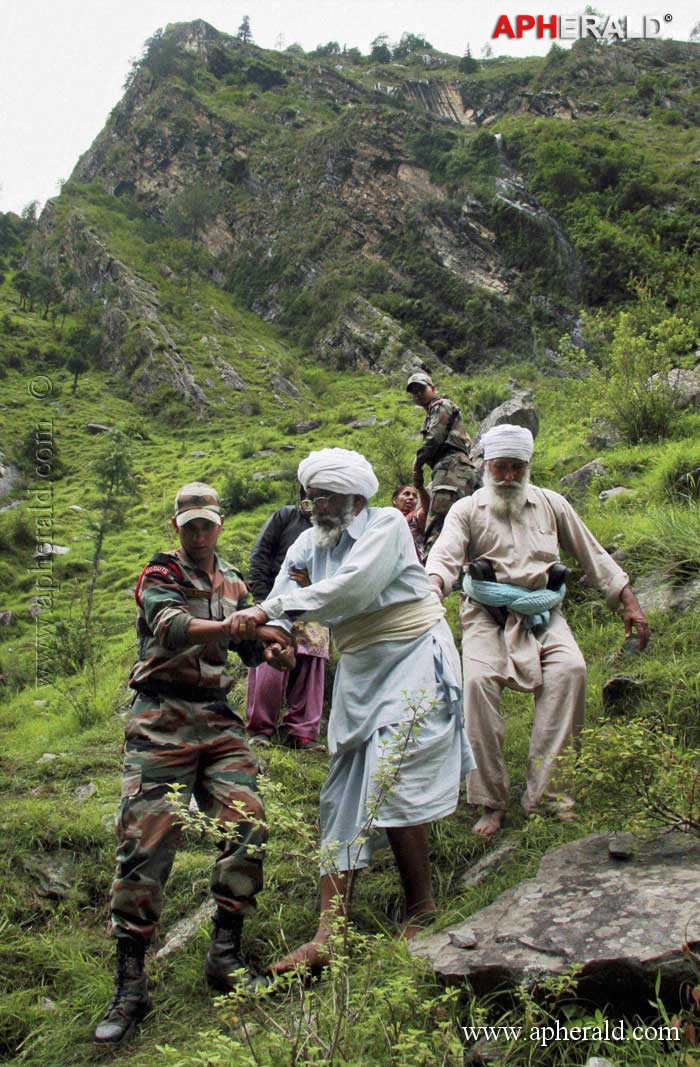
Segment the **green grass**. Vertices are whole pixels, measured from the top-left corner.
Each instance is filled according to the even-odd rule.
[[[0,783],[5,801],[0,819],[0,975],[0,1058],[45,1067],[93,1063],[90,1033],[110,995],[112,950],[105,933],[114,844],[111,822],[118,797],[127,673],[135,654],[133,584],[153,552],[177,543],[169,522],[176,488],[197,477],[222,488],[231,475],[247,486],[258,472],[280,471],[265,502],[230,513],[221,538],[222,553],[246,571],[252,543],[271,510],[295,499],[294,467],[311,449],[337,444],[366,453],[382,481],[376,503],[385,504],[410,465],[422,416],[406,396],[402,378],[331,369],[216,283],[214,257],[201,250],[190,296],[185,293],[185,247],[123,198],[110,197],[100,185],[71,184],[54,205],[59,228],[79,215],[111,252],[159,293],[160,316],[212,402],[201,419],[164,389],[160,405],[145,401],[115,369],[92,365],[72,392],[65,337],[79,316],[68,315],[64,326],[19,308],[10,266],[0,287],[0,322],[8,314],[16,332],[0,335],[3,364],[0,449],[7,458],[22,457],[21,507],[0,514],[0,610],[13,610],[14,622],[0,631],[0,674],[5,678],[0,718]],[[509,350],[439,382],[456,399],[471,430],[490,407],[508,395],[508,378],[533,391],[541,422],[533,480],[557,490],[561,476],[599,455],[607,470],[575,503],[603,545],[628,552],[625,565],[634,581],[657,571],[677,583],[700,574],[697,505],[673,490],[679,475],[700,465],[700,414],[679,415],[665,441],[595,451],[588,442],[597,401],[590,379],[556,379]],[[315,186],[334,138],[357,151],[363,122],[377,116],[370,133],[381,146],[388,130],[393,148],[402,145],[404,116],[395,104],[377,104],[363,87],[355,123],[343,109],[354,86],[368,86],[362,67],[346,68],[341,79],[312,60],[275,59],[293,73],[287,86],[267,92],[201,78],[194,90],[196,107],[234,126],[260,175],[273,176],[286,197],[294,184],[297,165],[308,188],[280,211],[282,255],[321,255]],[[400,919],[401,891],[390,855],[384,852],[358,882],[353,909],[358,931],[370,938],[348,967],[353,996],[373,990],[346,1039],[348,1064],[461,1063],[453,1042],[472,1012],[497,1022],[503,1006],[471,1000],[462,988],[453,1004],[393,939]],[[570,584],[566,614],[589,665],[587,722],[603,720],[602,685],[613,673],[631,673],[643,683],[635,714],[652,720],[697,751],[700,705],[697,663],[698,610],[652,616],[652,642],[647,655],[630,658],[622,651],[623,628],[596,593],[578,586],[578,572]],[[612,826],[592,807],[573,827],[523,819],[519,803],[532,718],[531,698],[508,692],[506,756],[511,769],[510,828],[520,847],[477,888],[464,889],[461,873],[491,846],[469,832],[474,816],[463,800],[456,815],[433,828],[431,838],[439,929],[465,918],[535,871],[544,851],[588,830]],[[213,1067],[217,1063],[249,1063],[239,1028],[211,1002],[200,978],[207,934],[203,930],[180,954],[150,966],[157,1010],[119,1060],[136,1066]],[[275,833],[273,826],[264,892],[246,933],[248,950],[260,965],[314,932],[318,875],[305,838]],[[90,467],[102,443],[84,430],[90,420],[125,427],[140,488],[104,539],[93,622],[94,662],[72,671],[69,652],[79,636],[101,499]],[[695,194],[688,165],[697,154],[697,129],[666,126],[627,109],[605,120],[644,156],[656,180],[684,210]],[[267,771],[304,829],[315,832],[326,757],[272,749]],[[54,560],[55,612],[44,616],[48,631],[58,621],[52,646],[55,685],[34,688],[37,625],[27,611],[37,591],[33,555],[36,540],[65,544],[70,553]],[[164,930],[205,900],[213,854],[199,838],[189,837],[175,864],[166,896]],[[38,423],[52,418],[62,472],[53,483],[51,535],[37,525],[27,492],[39,486],[22,444]],[[577,1064],[596,1051],[631,1067],[672,1061],[651,1044],[610,1049],[572,1048],[551,1053],[546,1063]],[[485,92],[509,79],[523,84],[543,71],[543,60],[493,60],[465,81]],[[73,885],[66,899],[51,901],[39,893],[33,863],[57,854],[70,863]],[[255,1023],[260,1063],[288,1064],[288,1049]],[[603,308],[587,323],[597,358],[603,360],[614,309]],[[345,247],[330,282],[352,293],[363,277]],[[223,388],[210,359],[211,351],[234,366],[247,385],[245,393]],[[326,1022],[335,1018],[337,988],[321,982],[313,1008]],[[530,116],[502,117],[493,129],[533,136],[539,128]],[[558,320],[533,330],[534,353],[557,343],[563,327]],[[302,399],[274,401],[269,384],[276,373],[291,379]],[[298,138],[274,119],[284,107],[297,107],[305,124]],[[49,373],[52,396],[41,403],[27,391],[32,376]],[[340,101],[303,95],[298,86],[314,76]],[[238,185],[230,192],[232,212],[251,211],[251,194]],[[600,90],[602,108],[618,106],[627,91],[613,85]],[[391,1050],[382,1034],[391,1004],[400,1034]],[[634,490],[628,498],[601,502],[597,493],[616,484]],[[396,82],[424,76],[421,67],[385,68]],[[351,420],[372,414],[390,426],[351,430]],[[321,427],[303,436],[290,432],[295,422],[319,418]],[[291,1026],[296,1016],[292,1003],[281,999],[275,1015]],[[236,668],[235,701],[245,700],[245,671]],[[453,64],[429,72],[438,80],[455,80]],[[508,1063],[537,1062],[522,1048],[513,1050]],[[74,791],[92,781],[95,795],[81,803]],[[447,615],[458,639],[457,604],[453,597]],[[267,138],[256,159],[252,145],[258,135]],[[283,273],[286,298],[298,283]],[[471,131],[457,138],[461,148],[474,141]],[[525,1008],[517,1003],[511,1018],[523,1020]]]

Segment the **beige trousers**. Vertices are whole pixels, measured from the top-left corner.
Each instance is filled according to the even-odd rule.
[[[527,762],[527,787],[522,799],[526,812],[533,811],[542,801],[555,800],[557,791],[554,780],[556,758],[582,727],[585,714],[586,664],[569,627],[559,611],[553,612],[549,626],[537,637],[525,631],[511,618],[503,632],[479,606],[466,604],[462,619],[464,627],[463,654],[465,717],[468,735],[478,767],[469,774],[467,794],[469,803],[504,811],[507,806],[509,779],[503,755],[505,722],[499,710],[503,687],[534,693],[535,703],[534,721]]]

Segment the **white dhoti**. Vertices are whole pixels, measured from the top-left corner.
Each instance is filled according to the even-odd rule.
[[[526,630],[519,619],[511,615],[503,631],[481,606],[465,603],[462,615],[464,629],[463,652],[465,716],[467,732],[478,767],[469,777],[467,792],[469,803],[504,811],[507,806],[509,779],[503,753],[506,723],[499,710],[503,688],[535,693],[535,712],[527,763],[527,787],[522,799],[524,810],[531,812],[543,801],[556,800],[556,759],[582,727],[585,713],[586,664],[569,627],[560,611],[552,611],[549,625],[536,635]]]
[[[332,756],[329,774],[320,795],[321,841],[321,872],[325,874],[367,867],[374,850],[387,844],[384,828],[421,825],[451,815],[457,807],[460,781],[475,765],[466,737],[461,713],[459,667],[454,661],[454,645],[444,620],[414,642],[388,642],[374,646],[377,653],[385,652],[386,662],[399,667],[403,659],[405,672],[411,673],[410,665],[430,654],[432,668],[422,681],[425,689],[410,689],[402,701],[394,689],[394,699],[397,712],[403,702],[402,719],[380,726],[367,739],[353,747],[338,749]],[[409,716],[408,701],[421,708],[420,725],[404,750],[397,774],[391,774],[391,757],[401,754]],[[376,690],[387,689],[375,678]],[[342,656],[347,669],[349,656]],[[419,700],[420,692],[426,692],[426,698]],[[390,778],[389,788],[382,785]]]

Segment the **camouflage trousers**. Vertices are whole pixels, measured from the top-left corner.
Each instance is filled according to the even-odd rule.
[[[471,495],[479,484],[478,475],[473,465],[463,453],[452,453],[437,463],[433,470],[430,486],[430,506],[426,522],[425,534],[426,552],[430,550],[442,530],[445,518],[452,505],[458,500]]]
[[[173,863],[181,832],[176,808],[167,796],[173,785],[180,785],[179,798],[187,805],[193,795],[201,811],[216,819],[226,829],[213,870],[211,893],[219,908],[232,912],[247,913],[253,908],[255,895],[262,888],[262,861],[266,830],[260,824],[265,812],[255,784],[259,766],[245,739],[243,722],[223,699],[210,703],[196,703],[170,696],[137,694],[126,726],[122,796],[116,819],[118,843],[116,876],[111,891],[112,936],[150,939],[161,914],[163,890]]]

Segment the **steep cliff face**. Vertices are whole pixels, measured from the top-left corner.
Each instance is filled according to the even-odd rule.
[[[648,48],[602,48],[480,70],[474,77],[463,77],[446,62],[416,79],[416,67],[391,66],[391,85],[383,71],[264,51],[227,36],[201,21],[169,28],[153,38],[102,132],[77,165],[66,193],[44,214],[38,239],[40,258],[57,279],[66,266],[81,279],[82,298],[101,301],[104,360],[133,374],[164,364],[173,387],[199,411],[206,409],[206,391],[178,347],[177,329],[160,307],[158,278],[145,283],[129,259],[110,248],[110,234],[81,210],[81,188],[101,189],[142,227],[161,275],[182,286],[195,270],[323,358],[383,370],[439,360],[457,370],[507,354],[531,355],[536,333],[575,321],[582,270],[565,230],[535,197],[498,135],[486,133],[494,123],[542,118],[574,125],[620,97],[620,77],[648,69],[656,53]],[[188,254],[171,225],[172,208],[192,189],[203,190],[212,207],[193,233]],[[695,79],[683,48],[675,59],[687,109]],[[376,322],[382,320],[391,339],[387,360],[378,351]]]

